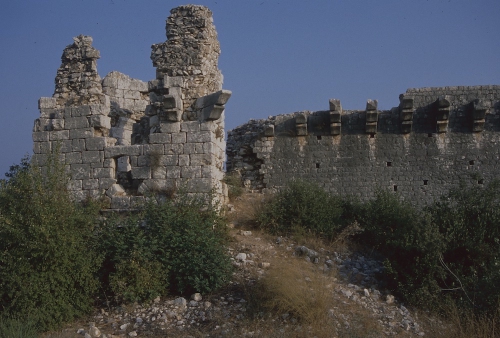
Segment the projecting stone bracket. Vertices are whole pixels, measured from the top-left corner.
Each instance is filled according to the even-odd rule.
[[[377,108],[378,106],[378,101],[376,100],[367,100],[366,109],[366,133],[371,134],[375,134],[377,131],[378,117],[379,113]]]
[[[201,119],[210,121],[217,120],[221,117],[223,112],[225,108],[225,105],[231,96],[232,92],[228,90],[220,90],[220,91],[198,98],[195,102],[194,106],[195,110],[201,110]]]
[[[451,108],[451,105],[449,96],[440,96],[434,103],[435,108],[436,124],[436,129],[438,133],[446,133],[448,126],[448,121]]]
[[[471,111],[473,120],[472,125],[472,131],[475,132],[481,132],[484,130],[485,120],[486,115],[489,108],[483,100],[477,99],[472,101],[471,101],[469,105],[469,110]]]
[[[275,135],[275,126],[273,125],[266,125],[264,128],[264,136],[269,137],[274,137]]]
[[[307,128],[307,116],[305,113],[301,113],[297,115],[295,119],[296,129],[297,136],[307,136],[308,133]]]
[[[341,117],[343,112],[341,104],[339,99],[330,99],[329,102],[329,106],[330,110],[329,114],[330,122],[330,134],[333,135],[340,135],[341,133]]]
[[[411,132],[412,128],[412,125],[413,121],[412,121],[414,109],[413,110],[414,104],[414,98],[412,97],[403,97],[401,100],[399,108],[401,125],[401,131],[403,134],[407,134]]]

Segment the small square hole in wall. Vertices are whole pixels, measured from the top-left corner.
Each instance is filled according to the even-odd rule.
[[[430,133],[429,132],[428,137],[433,137],[433,135],[434,134]]]
[[[428,185],[428,180],[424,180],[423,183],[424,185]]]
[[[370,133],[370,138],[374,138],[375,136],[375,134],[374,133]]]
[[[479,179],[478,182],[478,184],[482,184],[480,185],[484,184],[484,180],[483,179]]]
[[[469,163],[469,165],[474,165],[475,163],[475,161],[474,160],[470,160]]]
[[[321,140],[322,138],[322,136],[321,135],[317,135],[317,140]]]
[[[397,192],[397,185],[394,185],[393,188],[394,191]]]
[[[320,163],[316,163],[316,168],[320,168]]]
[[[392,162],[386,162],[386,166],[389,167],[393,166],[392,165]]]

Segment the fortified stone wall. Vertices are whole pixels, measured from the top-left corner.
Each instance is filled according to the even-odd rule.
[[[265,120],[253,120],[228,132],[227,151],[227,170],[239,172],[246,187],[260,191],[275,191],[292,179],[301,179],[314,181],[333,193],[343,195],[354,195],[366,200],[373,197],[377,188],[388,189],[408,200],[421,205],[428,203],[453,187],[458,187],[461,181],[476,184],[487,184],[500,175],[500,86],[465,86],[455,87],[409,89],[400,96],[400,105],[387,111],[378,111],[377,101],[368,100],[365,111],[343,110],[339,100],[329,100],[329,110],[275,116]]]
[[[142,201],[149,191],[169,194],[181,187],[189,193],[206,194],[214,191],[222,201],[227,195],[227,190],[222,182],[225,145],[224,136],[224,106],[232,93],[222,89],[222,76],[217,66],[220,49],[210,9],[200,6],[188,5],[173,9],[167,21],[167,42],[152,45],[151,59],[157,70],[155,79],[146,83],[117,72],[111,72],[101,82],[95,61],[100,57],[99,51],[92,47],[92,37],[82,36],[74,37],[74,43],[66,47],[61,58],[62,64],[57,72],[55,92],[52,97],[39,99],[40,118],[35,121],[33,136],[34,146],[33,164],[45,168],[50,153],[57,150],[70,175],[69,189],[79,201],[88,197],[109,199],[110,209],[130,209]]]

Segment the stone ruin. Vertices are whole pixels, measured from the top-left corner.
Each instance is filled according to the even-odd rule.
[[[225,155],[224,124],[224,107],[231,95],[230,91],[222,89],[222,75],[218,67],[220,48],[211,11],[203,6],[187,5],[172,9],[166,23],[167,42],[152,45],[151,59],[156,70],[156,79],[144,82],[114,71],[101,80],[95,63],[100,56],[99,51],[92,47],[92,37],[80,35],[74,38],[74,43],[65,48],[55,80],[55,90],[52,97],[42,97],[39,101],[40,117],[35,122],[33,134],[34,148],[33,163],[43,169],[53,151],[57,151],[70,176],[69,189],[76,199],[106,198],[111,210],[134,209],[150,192],[171,194],[180,188],[190,194],[213,194],[223,202],[228,192],[222,180]]]

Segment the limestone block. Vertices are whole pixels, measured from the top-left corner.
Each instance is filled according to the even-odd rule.
[[[67,186],[68,190],[73,191],[78,190],[82,190],[82,180],[74,180],[72,179],[68,181],[68,185]]]
[[[201,114],[203,120],[208,121],[214,121],[220,119],[224,111],[225,107],[226,106],[220,105],[212,105],[203,108]]]
[[[212,142],[207,142],[203,143],[203,153],[208,154],[214,154],[216,152],[216,148]]]
[[[166,177],[166,168],[164,167],[152,167],[151,170],[151,177],[154,179],[165,179]]]
[[[141,95],[140,92],[133,90],[124,90],[123,95],[124,98],[127,99],[132,99],[137,100],[141,99]]]
[[[150,157],[147,155],[142,155],[137,157],[137,164],[133,165],[135,166],[140,167],[150,166]],[[156,161],[159,163],[161,154],[160,156],[159,154]]]
[[[34,142],[33,145],[33,153],[38,154],[47,154],[51,153],[51,143],[49,142]]]
[[[119,156],[130,155],[138,156],[142,154],[142,145],[117,145],[119,146],[109,147],[105,149],[105,158],[114,158]]]
[[[47,133],[49,133],[49,137],[51,141],[64,140],[70,139],[70,132],[67,130],[62,130],[58,131],[51,131]]]
[[[103,162],[104,160],[104,152],[102,151],[84,151],[81,153],[82,157],[82,163],[94,163]]]
[[[91,115],[91,113],[90,106],[86,105],[81,105],[83,106],[73,107],[71,109],[71,117],[85,117]]]
[[[99,189],[103,190],[107,190],[108,189],[114,184],[118,181],[117,180],[113,178],[100,178],[99,181]]]
[[[50,155],[44,154],[34,154],[31,158],[31,163],[36,166],[45,166],[48,160],[48,156]]]
[[[69,152],[71,153],[67,153],[65,157],[65,163],[68,164],[75,164],[82,163],[81,154],[80,152]]]
[[[378,102],[377,100],[373,100],[369,99],[368,101],[367,99],[366,110],[367,111],[376,111],[378,106]]]
[[[130,197],[126,196],[115,196],[111,198],[111,209],[129,209],[130,205]]]
[[[86,164],[71,164],[70,169],[71,167],[71,178],[76,180],[77,179],[89,179],[91,175],[91,169],[89,163],[84,163]]]
[[[121,196],[125,196],[126,194],[125,190],[123,188],[120,184],[114,184],[106,191],[106,195],[109,197]]]
[[[112,127],[110,130],[110,135],[115,138],[117,139],[117,143],[124,146],[131,145],[132,131],[133,130],[129,130],[118,127]]]
[[[340,135],[341,133],[341,123],[331,123],[330,126],[330,134],[333,135]]]
[[[172,109],[159,111],[158,115],[161,121],[164,121],[177,122],[181,121],[182,114],[182,110],[177,108]]]
[[[130,208],[140,208],[144,206],[144,204],[146,201],[144,197],[145,196],[130,196]]]
[[[213,156],[209,154],[193,154],[191,155],[190,156],[190,165],[197,166],[205,165],[209,165],[213,164]]]
[[[307,124],[296,124],[296,130],[297,136],[307,136]]]
[[[164,152],[166,155],[179,154],[183,154],[184,152],[184,144],[180,143],[172,144],[173,143],[168,143],[164,145]]]
[[[110,129],[111,127],[111,120],[108,116],[100,115],[94,115],[90,117],[90,126],[96,128],[101,128]]]
[[[92,137],[94,138],[90,138],[86,139],[86,150],[91,151],[100,150],[104,150],[104,149],[107,145],[107,138],[105,137]]]
[[[181,130],[181,123],[179,122],[175,122],[173,123],[161,123],[160,128],[161,133],[173,133],[180,132]]]
[[[199,131],[201,132],[192,133],[188,133],[187,135],[186,142],[191,143],[199,143],[210,142],[211,140],[212,133],[209,131]]]
[[[184,154],[202,154],[204,153],[203,148],[203,143],[186,143],[184,146]]]
[[[54,119],[61,119],[65,118],[64,109],[54,109],[42,108],[44,109],[40,109],[40,116],[41,118]]]
[[[181,76],[176,76],[170,77],[172,76],[165,75],[163,78],[163,88],[167,88],[166,89],[174,87],[184,87],[184,78]]]
[[[377,122],[367,122],[366,125],[365,130],[367,134],[373,134],[377,133]]]
[[[131,173],[133,179],[150,179],[151,177],[151,169],[148,167],[132,167]]]
[[[101,115],[108,116],[110,112],[110,105],[108,101],[108,104],[99,104],[89,105],[91,115]]]
[[[105,178],[115,178],[115,172],[114,168],[109,168],[103,167],[105,168],[94,168],[93,171],[93,178],[100,178],[98,179]]]
[[[190,155],[179,155],[178,164],[180,166],[189,166],[190,164]]]
[[[220,91],[198,98],[195,102],[195,109],[201,109],[205,107],[216,105],[222,106],[226,104],[232,94],[232,92],[228,90],[220,90]]]
[[[70,141],[72,142],[71,151],[78,152],[85,151],[86,149],[86,141],[92,140],[90,139],[86,139],[88,140],[82,139],[74,139]]]
[[[448,125],[448,121],[446,120],[444,121],[437,121],[437,127],[436,129],[438,133],[445,133],[447,130]]]
[[[273,137],[275,133],[275,130],[274,125],[266,125],[264,129],[264,135],[267,137]]]
[[[137,79],[131,79],[129,87],[130,90],[141,92],[148,92],[148,83]]]
[[[184,132],[180,132],[178,133],[174,133],[171,135],[172,139],[171,142],[174,143],[186,143],[186,133]]]
[[[180,177],[181,171],[181,167],[177,166],[166,166],[166,178],[171,179],[181,178]]]
[[[85,180],[82,180],[82,188],[85,190],[95,190],[99,189],[99,180],[97,179],[89,179]]]
[[[164,147],[163,144],[147,144],[143,145],[143,152],[145,155],[154,154],[158,154],[162,155],[164,151]]]
[[[187,180],[187,190],[189,193],[193,193],[208,192],[210,191],[212,187],[210,178],[196,178],[192,179]]]
[[[198,121],[186,121],[180,123],[180,130],[184,132],[199,132],[200,130],[200,122]]]
[[[86,128],[90,127],[88,119],[85,115],[81,117],[76,117],[66,118],[65,121],[65,125],[67,129],[77,129]]]
[[[84,128],[80,129],[73,129],[69,130],[69,139],[80,139],[89,138],[93,137],[94,133],[93,132],[93,128]]]
[[[38,102],[38,109],[50,109],[57,108],[57,99],[52,97],[41,97]]]
[[[403,121],[401,124],[401,131],[403,134],[407,134],[411,132],[412,128],[412,121]]]
[[[164,166],[174,166],[178,165],[179,155],[164,155],[160,157],[160,163]]]
[[[192,166],[187,166],[181,167],[181,178],[201,178],[201,166],[196,166],[190,165]]]
[[[149,104],[149,101],[140,99],[141,100],[134,100],[133,109],[133,111],[140,112],[145,112]]]
[[[175,97],[171,95],[165,95],[163,98],[163,108],[167,110],[170,109],[178,108],[178,99]]]
[[[329,102],[329,110],[332,111],[337,111],[340,113],[342,112],[342,108],[341,103],[339,99],[330,99]],[[336,121],[330,121],[333,122],[338,122]]]
[[[307,118],[306,114],[302,113],[300,114],[298,114],[295,119],[295,123],[298,124],[306,124],[307,122]]]
[[[171,141],[171,134],[161,133],[155,133],[149,135],[149,143],[152,144],[161,144],[170,143]]]

